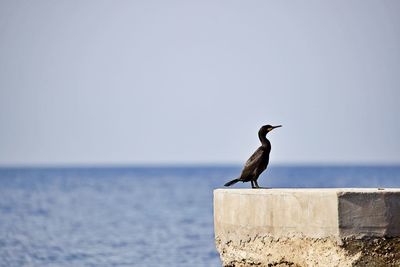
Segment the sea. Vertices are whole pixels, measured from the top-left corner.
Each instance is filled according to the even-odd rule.
[[[101,267],[118,266],[222,266],[214,243],[213,220],[213,190],[222,187],[224,183],[238,176],[241,170],[240,166],[136,166],[130,167],[9,168],[0,168],[0,267],[38,266],[42,267],[85,266]],[[259,179],[260,186],[278,188],[377,187],[400,187],[400,166],[271,166]],[[239,188],[250,188],[250,183],[239,183],[233,186]]]

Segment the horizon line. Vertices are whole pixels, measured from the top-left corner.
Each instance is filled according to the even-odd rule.
[[[244,163],[232,162],[221,162],[217,163],[203,162],[173,162],[167,163],[163,162],[155,163],[148,162],[146,163],[44,163],[22,164],[0,164],[0,169],[74,169],[72,168],[81,169],[91,169],[132,168],[194,168],[203,167],[207,168],[218,167],[243,167]],[[269,167],[356,167],[400,167],[400,162],[280,162],[276,163],[272,163]]]

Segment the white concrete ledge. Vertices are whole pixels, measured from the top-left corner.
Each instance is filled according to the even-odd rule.
[[[400,189],[220,189],[216,189],[214,193],[214,218],[216,243],[223,262],[225,266],[245,266],[256,264],[264,266],[281,264],[281,266],[378,266],[392,262],[400,265],[400,193]],[[378,253],[381,246],[385,246],[393,252],[382,254]],[[373,255],[367,251],[370,249],[375,251]]]

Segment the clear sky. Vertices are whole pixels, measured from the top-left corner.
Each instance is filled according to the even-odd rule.
[[[259,145],[257,130],[264,124],[280,124],[284,126],[269,135],[272,145],[271,164],[299,163],[390,164],[400,162],[400,1],[341,0],[337,1],[106,1],[17,1],[0,1],[0,165],[71,164],[114,164],[243,163]]]

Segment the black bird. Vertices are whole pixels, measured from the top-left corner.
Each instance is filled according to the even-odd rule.
[[[271,131],[275,128],[281,127],[281,125],[275,126],[268,125],[264,125],[259,129],[258,135],[262,145],[259,147],[247,161],[241,173],[240,177],[226,183],[225,186],[229,186],[234,184],[240,181],[243,182],[251,182],[252,188],[260,188],[257,182],[259,175],[267,168],[269,161],[269,155],[271,150],[271,146],[270,142],[266,137],[267,133]]]

